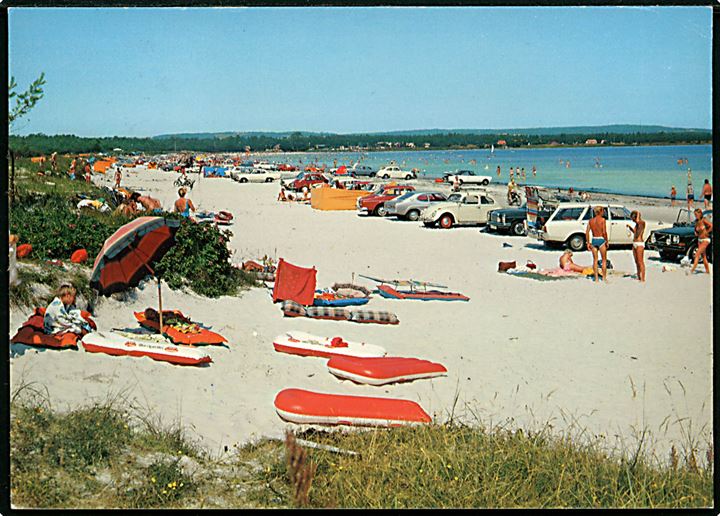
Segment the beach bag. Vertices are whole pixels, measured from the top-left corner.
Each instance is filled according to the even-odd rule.
[[[516,268],[516,261],[508,262],[504,262],[500,261],[498,265],[498,272],[506,272],[507,270]]]
[[[17,247],[17,251],[16,252],[17,258],[23,258],[27,256],[31,253],[32,249],[32,245],[30,244],[22,244]]]
[[[283,313],[286,317],[297,317],[306,316],[306,308],[302,305],[296,302],[289,300],[282,302],[281,308]]]
[[[310,306],[305,309],[307,317],[318,319],[341,320],[349,320],[351,314],[346,309],[342,308],[326,306]]]
[[[84,249],[77,249],[71,256],[71,262],[74,263],[84,263],[88,258],[88,254],[86,250]]]
[[[354,322],[363,323],[392,324],[399,324],[399,320],[395,314],[385,311],[363,310],[352,310],[350,320]]]

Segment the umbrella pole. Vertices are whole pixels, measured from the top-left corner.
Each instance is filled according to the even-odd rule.
[[[160,278],[156,278],[157,280],[158,289],[159,311],[159,332],[162,336],[163,332],[163,312],[162,303],[161,286],[161,282]]]

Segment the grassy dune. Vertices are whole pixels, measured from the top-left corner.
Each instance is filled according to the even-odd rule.
[[[570,438],[554,437],[543,431],[531,433],[450,424],[353,432],[309,432],[296,436],[333,450],[309,447],[303,442],[265,440],[214,456],[190,442],[179,425],[168,426],[136,409],[123,408],[124,403],[117,399],[62,413],[52,410],[41,387],[25,384],[14,394],[11,406],[11,503],[16,507],[140,508],[145,507],[193,508],[250,507],[368,507],[372,508],[453,507],[711,507],[713,495],[712,448],[706,450],[707,457],[674,452],[666,465],[652,463],[635,449],[612,457],[600,451],[599,442],[580,445]]]

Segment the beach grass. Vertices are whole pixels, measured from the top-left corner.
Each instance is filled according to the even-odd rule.
[[[246,507],[442,508],[461,507],[657,507],[678,508],[707,507],[713,504],[712,462],[698,461],[694,455],[675,454],[666,465],[651,462],[634,447],[618,455],[608,454],[594,441],[580,444],[568,437],[558,437],[546,431],[528,432],[452,424],[345,432],[308,431],[297,436],[335,449],[303,448],[307,500],[300,503],[287,454],[293,450],[285,442],[267,439],[228,450],[215,457],[189,440],[180,423],[167,426],[157,419],[123,407],[118,398],[61,413],[51,408],[44,388],[31,383],[16,390],[11,401],[11,501],[15,507],[139,508],[144,507],[189,508]]]

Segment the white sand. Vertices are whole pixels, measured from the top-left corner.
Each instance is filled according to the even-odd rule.
[[[164,307],[179,309],[229,338],[229,349],[208,347],[215,363],[205,368],[174,366],[144,358],[121,358],[75,351],[37,351],[14,345],[10,376],[14,388],[23,379],[47,384],[55,407],[62,409],[124,392],[130,400],[170,421],[179,420],[212,451],[265,436],[280,436],[288,424],[276,415],[272,401],[279,390],[290,387],[345,394],[393,396],[415,400],[441,421],[448,416],[458,395],[455,415],[476,416],[485,424],[507,422],[528,427],[548,421],[560,430],[575,422],[593,434],[628,440],[647,427],[656,440],[655,451],[664,458],[672,443],[685,443],[688,429],[705,444],[712,432],[712,397],[711,278],[705,275],[686,276],[682,271],[663,273],[655,252],[647,252],[647,284],[618,276],[607,285],[581,279],[551,282],[540,282],[496,273],[498,261],[533,261],[541,268],[556,266],[561,251],[543,249],[532,239],[482,234],[477,229],[429,230],[416,223],[360,217],[353,212],[321,212],[304,205],[276,203],[278,185],[239,184],[225,179],[200,179],[189,196],[199,208],[213,211],[228,210],[234,213],[233,262],[274,254],[300,266],[316,266],[319,287],[355,280],[370,287],[374,284],[357,278],[357,273],[389,278],[411,278],[441,283],[472,298],[470,302],[431,302],[386,300],[375,296],[366,308],[395,311],[401,322],[395,326],[284,318],[265,289],[256,288],[237,298],[208,299],[163,288]],[[447,377],[381,387],[362,386],[338,379],[326,371],[324,360],[277,353],[272,348],[273,337],[291,329],[383,345],[390,354],[442,361],[449,371]],[[123,303],[107,298],[97,305],[96,318],[101,329],[137,326],[131,312],[157,305],[155,283],[149,283],[133,300]],[[176,173],[146,172],[125,174],[124,183],[157,197],[168,207],[177,196],[172,184]],[[678,208],[640,206],[638,199],[627,208],[641,207],[646,219],[674,220]],[[610,257],[617,270],[635,272],[630,250],[611,250]],[[10,331],[12,335],[28,314],[11,311]],[[577,263],[591,263],[589,252],[575,254]]]

